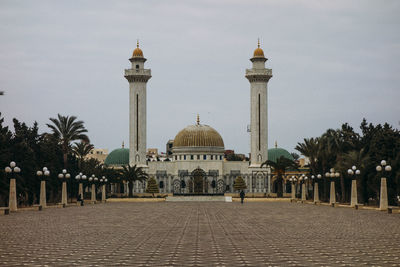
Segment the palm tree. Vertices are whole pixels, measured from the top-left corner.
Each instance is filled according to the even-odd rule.
[[[123,166],[123,170],[121,172],[121,179],[129,182],[129,197],[133,197],[132,188],[133,190],[133,182],[137,181],[141,181],[141,182],[147,179],[148,178],[148,174],[143,171],[142,167],[137,167],[135,164],[132,168],[129,164],[128,166]]]
[[[269,160],[268,160],[261,164],[261,167],[265,166],[264,165],[272,167],[274,172],[277,174],[277,183],[278,187],[277,194],[278,198],[283,196],[283,176],[285,173],[287,169],[291,168],[298,169],[298,166],[296,162],[287,158],[283,156],[282,156],[276,160],[276,162]]]
[[[76,143],[78,142],[74,143],[73,149],[72,147],[73,152],[78,159],[79,159],[78,163],[78,167],[80,171],[84,160],[85,157],[92,151],[94,147],[93,144],[87,143],[88,142],[84,142],[80,141],[82,142]]]
[[[50,121],[55,125],[49,124],[45,124],[52,130],[54,135],[59,141],[61,145],[63,153],[64,168],[67,168],[67,157],[70,150],[70,142],[77,140],[81,140],[85,142],[89,142],[89,137],[85,134],[87,131],[83,125],[83,121],[77,121],[77,116],[63,116],[58,113],[58,118],[50,118]]]
[[[311,138],[309,139],[305,138],[303,143],[298,143],[295,149],[310,160],[309,166],[310,168],[312,173],[317,173],[318,166],[317,164],[319,152],[319,138]]]

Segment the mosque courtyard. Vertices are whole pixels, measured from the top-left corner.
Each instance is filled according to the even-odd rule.
[[[163,202],[161,203],[111,203],[62,208],[49,208],[42,211],[23,211],[0,217],[0,265],[5,266],[27,265],[32,266],[46,265],[53,266],[113,266],[117,265],[140,266],[320,266],[400,266],[400,214],[388,214],[383,212],[303,204],[272,202],[268,203],[255,203],[193,202]]]

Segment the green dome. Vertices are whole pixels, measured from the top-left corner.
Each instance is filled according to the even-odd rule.
[[[282,156],[291,160],[294,160],[293,156],[286,150],[282,148],[270,148],[272,149],[268,149],[268,160],[270,160],[276,162],[276,160]]]
[[[125,148],[114,149],[106,158],[105,161],[105,165],[128,165],[129,163],[129,149]]]

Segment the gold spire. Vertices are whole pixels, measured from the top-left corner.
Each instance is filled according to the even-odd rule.
[[[258,48],[260,48],[260,39],[258,37]]]
[[[200,121],[199,114],[197,114],[197,125],[200,125]]]
[[[139,47],[139,39],[137,39],[137,47],[138,48],[134,49],[132,57],[134,58],[135,57],[143,57],[143,53],[141,49]]]
[[[256,58],[264,58],[264,53],[262,49],[260,47],[260,38],[258,38],[257,46],[259,46],[254,50],[253,57]]]
[[[278,148],[277,141],[275,141],[275,148]]]
[[[137,48],[139,48],[139,39],[137,39]]]
[[[122,141],[122,148],[124,148],[124,141]]]

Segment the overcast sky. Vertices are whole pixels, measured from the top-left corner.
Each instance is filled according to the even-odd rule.
[[[152,69],[152,76],[147,85],[147,148],[156,147],[164,151],[167,140],[174,138],[178,131],[190,124],[194,124],[198,112],[202,123],[214,127],[223,137],[226,149],[233,149],[239,153],[249,153],[249,135],[245,130],[250,121],[250,85],[243,73],[252,66],[249,61],[260,37],[268,68],[272,68],[273,76],[268,87],[269,146],[277,145],[293,152],[296,144],[306,138],[320,135],[328,128],[338,128],[346,121],[358,130],[362,117],[373,123],[388,122],[399,129],[400,117],[400,1],[167,1],[0,1],[0,91],[5,91],[5,95],[0,97],[0,112],[10,126],[14,117],[31,125],[37,120],[41,131],[49,131],[45,124],[59,113],[65,115],[75,115],[85,122],[91,142],[97,147],[111,150],[120,147],[122,142],[128,143],[129,130],[128,113],[128,83],[123,76],[125,69],[130,67],[129,59],[138,39],[147,61],[144,67]]]

